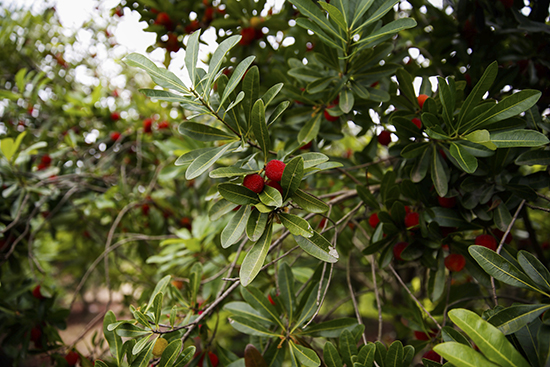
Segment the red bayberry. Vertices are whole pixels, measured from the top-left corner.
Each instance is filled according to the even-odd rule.
[[[334,107],[334,105],[329,105],[324,111],[324,116],[328,121],[333,122],[340,120],[338,116],[333,116],[327,111],[330,109]]]
[[[115,11],[115,15],[119,16],[117,17],[122,17],[124,15],[123,12],[122,8],[121,7],[117,7]]]
[[[172,52],[177,52],[179,51],[181,47],[177,34],[173,33],[169,33],[167,41],[164,43],[164,47],[167,51]]]
[[[412,123],[416,125],[418,129],[421,129],[422,127],[422,123],[420,119],[418,118],[414,118],[410,121],[412,121]]]
[[[42,337],[42,332],[40,328],[38,327],[34,327],[31,329],[30,336],[30,340],[34,342],[35,343],[40,343],[41,335]]]
[[[419,224],[419,213],[417,212],[412,212],[405,215],[404,221],[406,228],[408,228],[416,226]]]
[[[187,228],[190,232],[192,228],[192,223],[190,218],[188,217],[184,217],[180,220],[180,225],[181,223],[182,227]]]
[[[281,180],[286,164],[283,162],[279,160],[270,160],[265,167],[265,172],[267,177],[271,180],[279,182]]]
[[[159,131],[161,129],[166,129],[170,127],[170,125],[168,121],[161,121],[163,122],[159,122],[158,127]]]
[[[37,170],[43,170],[49,167],[47,166],[49,165],[42,164],[44,163],[39,163],[37,166]]]
[[[425,341],[430,340],[437,334],[432,330],[428,335],[427,333],[420,331],[414,331],[414,333],[415,339]]]
[[[147,204],[143,204],[141,208],[142,212],[142,213],[144,216],[148,216],[150,209],[149,205]]]
[[[311,148],[312,144],[311,140],[309,143],[308,141],[308,143],[304,145],[299,148],[301,150],[309,150]]]
[[[456,198],[454,197],[446,198],[448,197],[438,197],[438,201],[440,206],[446,208],[453,208],[456,204]]]
[[[45,155],[41,157],[41,163],[47,166],[49,166],[51,164],[51,160],[52,161],[50,156],[49,155]]]
[[[445,266],[448,270],[453,272],[457,272],[461,271],[464,267],[466,263],[466,260],[463,255],[457,254],[450,254],[444,259]]]
[[[403,251],[408,245],[408,243],[406,242],[400,242],[393,246],[393,254],[395,259],[400,261],[404,259],[401,258],[401,255]]]
[[[422,109],[425,102],[425,101],[430,97],[424,94],[420,94],[417,98],[418,103],[421,109]]]
[[[75,366],[79,359],[79,354],[73,351],[69,351],[65,357],[65,361],[66,360],[68,365],[71,366]]]
[[[198,21],[197,20],[193,20],[184,28],[185,32],[185,33],[189,34],[194,32],[195,31],[200,28],[200,25]]]
[[[269,293],[268,298],[269,302],[274,306],[276,305],[275,301],[273,300],[270,294]]]
[[[120,118],[120,113],[116,111],[110,114],[110,117],[112,121],[118,121]]]
[[[388,146],[391,141],[391,132],[386,130],[383,130],[378,136],[377,138],[379,143],[384,146]]]
[[[434,361],[435,362],[439,362],[441,359],[440,355],[435,352],[436,351],[430,350],[423,354],[422,358],[423,358]]]
[[[283,191],[282,187],[279,183],[275,181],[270,180],[265,184],[268,186],[272,187],[276,189],[283,195]]]
[[[169,15],[165,12],[160,12],[162,13],[158,13],[157,18],[156,16],[155,24],[164,26],[167,29],[171,31],[174,27],[173,23]]]
[[[264,187],[264,181],[262,177],[258,174],[252,174],[246,176],[243,181],[243,186],[244,186],[256,193],[261,193]]]
[[[40,300],[45,298],[41,293],[41,287],[40,285],[36,285],[34,289],[32,291],[32,295],[36,298]]]
[[[244,27],[246,28],[242,28],[240,33],[242,37],[240,41],[239,42],[240,45],[249,45],[256,37],[256,30],[252,27]]]
[[[476,237],[475,242],[476,245],[479,245],[490,249],[494,251],[497,249],[497,243],[494,237],[488,234],[484,234]]]
[[[110,136],[111,140],[116,141],[120,139],[121,135],[120,133],[115,131],[116,132],[111,132]]]
[[[217,355],[210,351],[208,352],[208,356],[212,365],[212,367],[217,367],[219,362]]]
[[[152,124],[153,120],[150,118],[148,118],[143,121],[143,131],[146,133],[151,133],[152,131]]]
[[[369,218],[368,222],[371,227],[374,228],[377,226],[380,221],[377,213],[373,213]]]
[[[207,7],[204,14],[203,19],[202,17],[203,22],[208,23],[209,23],[213,20],[214,12],[214,8],[210,7]]]

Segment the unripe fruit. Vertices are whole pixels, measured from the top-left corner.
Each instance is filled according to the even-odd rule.
[[[406,228],[408,228],[416,226],[419,224],[419,216],[418,212],[412,212],[405,215],[404,221]]]
[[[244,178],[243,182],[243,186],[244,186],[256,193],[259,193],[263,191],[264,185],[264,181],[262,177],[258,174],[251,174],[253,175],[248,175]]]
[[[337,116],[332,116],[327,110],[335,106],[331,105],[326,109],[324,111],[324,117],[330,122],[334,122],[339,120],[339,117]]]
[[[256,28],[264,21],[261,18],[257,17],[253,17],[250,19],[250,23],[251,27]]]
[[[144,216],[148,216],[150,210],[150,206],[147,204],[143,204],[141,208],[142,212],[142,213]]]
[[[456,204],[456,198],[454,197],[447,198],[445,197],[438,197],[438,201],[440,206],[446,208],[453,208]]]
[[[393,246],[393,254],[395,259],[400,261],[404,260],[401,258],[401,254],[403,251],[408,245],[408,243],[406,242],[400,242]]]
[[[416,125],[418,129],[421,129],[422,127],[422,123],[420,119],[418,118],[414,118],[410,121]]]
[[[272,160],[266,164],[265,171],[266,175],[269,179],[277,182],[281,181],[284,169],[285,169],[286,165],[285,163],[279,160]]]
[[[435,352],[436,351],[431,350],[423,354],[422,358],[423,358],[434,361],[435,362],[439,362],[441,359],[440,355]]]
[[[166,348],[168,344],[168,342],[166,339],[162,338],[157,338],[153,348],[153,356],[157,358],[160,357]]]
[[[453,272],[457,272],[461,271],[464,267],[466,263],[466,261],[463,255],[457,254],[450,254],[444,259],[445,266],[448,270]]]
[[[494,237],[488,234],[484,234],[476,237],[475,242],[475,244],[481,246],[485,247],[494,251],[496,251],[497,247],[497,243]]]
[[[279,183],[275,181],[270,180],[265,184],[268,186],[272,187],[276,189],[280,192],[281,195],[283,195],[283,191],[282,187]]]
[[[377,213],[373,213],[369,218],[368,222],[371,227],[374,228],[377,226],[380,221]]]
[[[64,357],[67,362],[68,365],[71,366],[75,366],[79,359],[79,354],[73,351],[69,351],[65,357]]]
[[[36,285],[34,289],[32,291],[32,295],[36,298],[40,300],[45,298],[41,293],[40,289],[41,287],[40,285]]]
[[[420,94],[417,98],[418,103],[421,109],[422,109],[425,102],[425,101],[430,97],[424,94]]]
[[[377,139],[380,144],[384,146],[388,146],[391,141],[391,132],[386,130],[384,130],[378,135]]]

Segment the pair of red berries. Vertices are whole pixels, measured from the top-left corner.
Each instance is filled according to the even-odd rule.
[[[284,169],[285,169],[286,165],[285,163],[279,160],[270,160],[265,167],[265,171],[266,177],[270,180],[265,184],[263,177],[259,174],[254,174],[248,175],[244,178],[243,182],[243,186],[244,186],[256,193],[260,193],[264,190],[264,185],[268,184],[267,185],[277,189],[278,191],[282,192],[282,188],[279,183],[281,181]]]
[[[383,130],[378,136],[377,139],[380,145],[387,146],[391,143],[391,132],[387,130]],[[420,107],[420,109],[422,109],[425,101],[429,98],[428,96],[424,94],[420,94],[417,98],[418,104]],[[420,119],[418,118],[414,118],[410,121],[419,129],[423,128],[422,127],[422,123]]]
[[[405,207],[406,213],[404,220],[405,226],[408,228],[413,227],[419,224],[419,213],[415,212],[409,212],[410,209],[407,207]],[[371,227],[374,228],[377,226],[380,221],[378,217],[378,213],[373,213],[369,218],[368,222]]]

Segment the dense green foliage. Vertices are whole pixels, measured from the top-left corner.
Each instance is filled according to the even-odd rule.
[[[140,0],[114,8],[112,22],[135,10],[157,36],[155,47],[166,49],[164,66],[134,52],[121,58],[112,34],[91,22],[83,28],[95,36],[87,51],[75,53],[75,38],[62,31],[53,8],[41,15],[3,10],[0,39],[6,57],[1,59],[0,201],[0,357],[20,366],[33,359],[45,364],[91,366],[160,366],[303,367],[440,366],[549,366],[550,357],[550,279],[548,246],[549,176],[549,81],[548,2],[462,0],[449,2],[442,10],[423,0],[290,0],[274,11],[261,0],[182,1]],[[88,351],[59,336],[70,314],[103,289],[109,298],[84,333],[103,320],[103,333],[94,337]],[[218,45],[202,61],[203,37],[214,29]],[[106,54],[118,61],[115,74],[100,66]],[[114,297],[122,294],[124,311],[113,313]],[[166,69],[173,61],[184,66],[180,74]]]

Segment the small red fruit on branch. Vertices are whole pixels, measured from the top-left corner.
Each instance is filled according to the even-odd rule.
[[[422,109],[425,102],[425,101],[430,97],[424,94],[420,94],[417,98],[418,103],[421,109]]]
[[[334,105],[329,105],[324,111],[324,117],[330,122],[334,122],[339,120],[339,117],[337,116],[333,116],[327,111],[330,109],[334,107]]]
[[[421,129],[422,127],[422,123],[420,119],[418,118],[414,118],[410,121],[412,121],[412,123],[416,125],[418,129]]]
[[[120,120],[120,113],[116,111],[115,111],[110,114],[110,117],[112,121],[116,121]]]
[[[71,366],[75,366],[79,359],[79,354],[73,351],[69,351],[65,357],[65,361],[66,360],[68,365]]]
[[[492,236],[488,234],[484,234],[476,237],[475,242],[475,244],[481,246],[485,247],[494,251],[496,251],[497,248],[497,244],[496,239]]]
[[[438,201],[440,206],[446,208],[453,208],[456,204],[456,198],[454,197],[446,198],[448,197],[438,197]]]
[[[166,129],[170,127],[170,125],[168,121],[161,121],[160,123],[159,121],[158,128],[159,130],[164,129]]]
[[[163,26],[168,30],[172,31],[174,29],[174,25],[169,15],[165,12],[162,12],[157,15],[155,22],[156,25],[161,25]]]
[[[378,135],[377,139],[380,145],[387,146],[390,144],[391,140],[391,132],[386,130],[384,130]]]
[[[419,213],[417,212],[412,212],[405,215],[404,221],[406,228],[414,227],[418,225],[419,223]]]
[[[432,330],[428,335],[427,333],[420,331],[414,331],[414,335],[415,339],[423,341],[431,340],[436,334],[436,332]]]
[[[40,285],[36,285],[34,289],[32,291],[32,295],[36,298],[40,300],[45,298],[41,293],[41,287]]]
[[[285,169],[286,165],[285,163],[279,160],[272,160],[266,164],[265,171],[266,175],[269,179],[277,182],[281,181],[284,169]]]
[[[244,186],[256,193],[260,193],[263,191],[264,185],[264,181],[262,177],[258,174],[252,174],[246,176],[243,181],[243,186]]]
[[[423,358],[434,361],[435,362],[440,362],[441,358],[439,354],[432,350],[430,350],[423,354],[422,358]]]
[[[120,133],[115,131],[116,132],[111,132],[110,137],[110,138],[112,141],[116,141],[120,139],[121,135]]]
[[[153,120],[150,118],[148,118],[143,121],[143,131],[146,133],[151,133],[152,131],[152,124]]]
[[[457,254],[450,254],[445,258],[444,263],[446,268],[450,271],[454,272],[458,272],[462,270],[465,266],[466,262],[466,260],[463,255]]]
[[[209,351],[208,354],[208,356],[212,365],[212,367],[217,367],[219,363],[219,359],[216,354],[212,353],[214,352]]]
[[[249,45],[252,41],[256,39],[256,30],[252,27],[243,27],[240,33],[242,37],[240,41],[239,40],[239,44],[244,46]]]
[[[393,246],[393,254],[395,259],[400,261],[404,260],[401,257],[401,255],[403,251],[409,244],[406,242],[400,242]]]
[[[38,327],[34,327],[31,329],[30,336],[30,340],[34,342],[35,344],[40,343],[42,332],[40,328]]]
[[[265,184],[268,186],[272,187],[276,189],[280,192],[281,195],[283,195],[283,191],[282,187],[279,183],[275,181],[270,180]]]
[[[377,213],[373,213],[369,218],[368,222],[371,227],[374,228],[377,226],[380,221]]]

